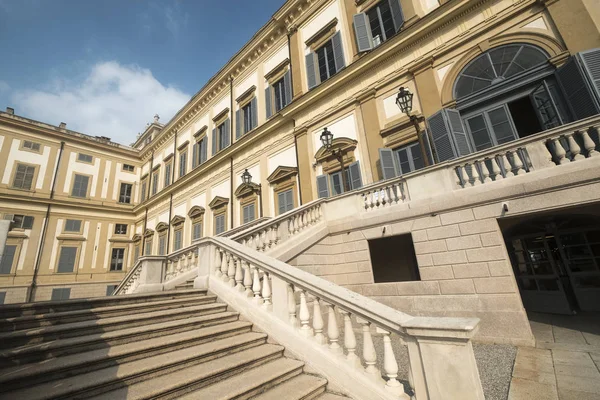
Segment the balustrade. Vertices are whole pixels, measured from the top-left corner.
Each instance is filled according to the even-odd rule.
[[[377,209],[397,204],[402,202],[405,200],[404,189],[404,181],[390,181],[383,184],[368,189],[361,193],[363,199],[364,207],[366,211]]]

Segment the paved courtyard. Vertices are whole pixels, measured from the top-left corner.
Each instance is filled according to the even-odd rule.
[[[600,314],[583,314],[575,316],[554,315],[537,313],[528,313],[536,343],[535,348],[518,348],[508,400],[535,400],[540,399],[559,400],[600,400]]]

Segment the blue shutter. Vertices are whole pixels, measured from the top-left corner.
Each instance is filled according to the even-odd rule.
[[[197,167],[198,163],[198,157],[199,153],[198,148],[199,147],[198,143],[195,143],[193,146],[193,155],[192,168],[193,168]]]
[[[332,43],[336,72],[338,72],[345,67],[345,62],[343,49],[341,35],[341,31],[339,31],[333,35],[332,39]]]
[[[306,61],[306,67],[308,86],[309,90],[318,85],[317,79],[316,64],[316,54],[312,52],[311,52],[305,56]]]
[[[402,10],[400,3],[400,0],[388,0],[389,2],[390,8],[392,15],[392,17],[396,31],[397,32],[400,30],[404,23],[404,18]]]
[[[379,151],[380,161],[380,165],[384,181],[385,180],[394,178],[399,175],[398,170],[393,152],[391,149],[380,148]]]
[[[317,176],[317,181],[318,197],[320,198],[324,198],[329,197],[329,191],[328,184],[327,175],[319,175],[321,176]]]
[[[442,162],[469,154],[470,150],[465,130],[460,117],[460,113],[456,110],[446,109],[442,109],[437,113],[428,118],[427,121],[433,140],[432,144],[437,156],[438,162]]]
[[[242,127],[241,118],[243,111],[240,109],[238,109],[235,114],[235,122],[236,140],[237,140],[241,137],[242,133]]]
[[[579,120],[585,118],[598,114],[600,107],[584,74],[576,59],[572,57],[562,66],[556,70],[555,74],[570,110],[575,120]]]
[[[595,93],[597,102],[600,102],[600,48],[596,48],[578,53],[577,57],[586,73],[592,88],[592,91]]]
[[[225,136],[223,142],[224,144],[223,148],[225,148],[229,147],[230,143],[230,132],[231,134],[230,125],[230,120],[229,118],[225,120],[224,125],[223,133],[221,133]]]
[[[204,137],[200,143],[201,143],[200,159],[200,163],[202,163],[206,162],[207,158],[207,137]]]
[[[251,101],[250,107],[251,109],[251,117],[252,129],[256,128],[258,124],[257,99],[255,96]]]
[[[492,147],[493,145],[487,124],[483,113],[481,113],[465,120],[467,126],[468,126],[473,143],[476,151],[480,151]]]
[[[212,130],[212,155],[214,156],[217,152],[217,130],[216,128]]]
[[[266,118],[269,119],[272,115],[272,90],[270,86],[267,86],[265,90],[265,94],[266,112]]]
[[[348,170],[350,176],[349,178],[351,190],[358,189],[362,187],[362,183],[361,176],[359,161],[357,161],[349,165]]]
[[[367,15],[364,13],[355,14],[353,18],[355,34],[358,50],[358,52],[362,52],[370,50],[373,48],[373,43],[372,34],[369,23]]]
[[[15,255],[17,246],[15,245],[6,245],[4,249],[4,253],[1,258],[0,263],[0,274],[10,274],[14,260]]]
[[[278,215],[280,215],[286,212],[286,192],[282,192],[278,193],[278,208],[279,210]]]
[[[293,195],[294,193],[292,189],[291,189],[286,192],[285,193],[285,199],[286,207],[286,211],[290,211],[290,210],[294,209],[294,202]]]
[[[283,105],[283,107],[291,103],[293,98],[292,89],[291,74],[291,70],[288,70],[285,74],[283,80],[284,78],[284,85],[285,101]]]
[[[468,137],[459,111],[454,109],[445,109],[445,115],[447,116],[448,122],[455,146],[459,157],[467,155],[471,153]]]

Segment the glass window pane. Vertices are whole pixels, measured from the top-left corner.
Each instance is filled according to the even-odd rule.
[[[557,279],[538,279],[537,282],[540,291],[560,291]]]
[[[385,39],[387,40],[391,38],[395,33],[395,28],[390,9],[388,1],[381,1],[378,6],[380,13],[381,19],[385,33]]]
[[[379,16],[377,10],[378,7],[374,7],[366,12],[369,22],[373,39],[377,40],[375,39],[378,35],[382,43],[384,40],[380,23]]]

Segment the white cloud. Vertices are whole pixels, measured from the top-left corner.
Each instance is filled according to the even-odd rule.
[[[161,115],[161,122],[166,122],[190,99],[189,95],[174,87],[161,84],[152,74],[150,70],[134,66],[126,66],[113,61],[99,63],[93,66],[88,76],[79,81],[62,78],[49,83],[45,90],[15,91],[11,99],[19,114],[48,123],[57,125],[61,122],[66,122],[68,128],[92,135],[107,136],[120,143],[129,144],[134,141],[138,132],[142,132],[155,113]]]

